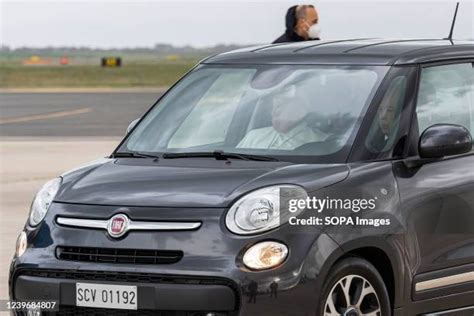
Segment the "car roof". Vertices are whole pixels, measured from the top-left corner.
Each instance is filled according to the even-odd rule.
[[[284,43],[269,45],[263,45],[240,49],[213,56],[201,62],[207,64],[323,64],[400,65],[414,64],[466,58],[474,58],[474,40],[423,39],[409,39],[405,40],[395,39],[349,39],[347,40],[319,41],[308,41],[293,43]]]

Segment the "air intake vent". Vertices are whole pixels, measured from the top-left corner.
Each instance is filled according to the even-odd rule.
[[[127,264],[171,264],[180,261],[183,256],[183,251],[155,250],[131,249],[98,248],[85,247],[56,247],[56,255],[58,259],[71,261],[94,262],[108,263]]]

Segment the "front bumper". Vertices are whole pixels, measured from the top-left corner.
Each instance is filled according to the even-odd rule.
[[[236,236],[227,231],[222,220],[223,210],[214,209],[180,210],[179,218],[202,221],[202,227],[197,231],[169,232],[130,232],[121,239],[112,239],[102,230],[73,228],[60,226],[54,220],[57,215],[96,218],[101,214],[113,215],[116,208],[105,206],[89,206],[54,203],[43,223],[35,230],[27,229],[29,247],[22,257],[14,260],[11,265],[9,285],[11,300],[54,300],[59,302],[60,310],[57,314],[91,314],[94,310],[75,307],[75,283],[86,281],[90,283],[136,285],[138,289],[138,315],[148,313],[162,315],[205,315],[210,312],[219,315],[314,315],[317,301],[318,277],[325,261],[338,247],[329,237],[310,228],[306,230],[300,227],[296,230],[286,226],[259,236]],[[125,264],[59,260],[55,255],[58,246],[175,250],[181,250],[184,255],[179,262],[171,264]],[[284,242],[290,249],[288,259],[280,268],[262,272],[252,272],[239,267],[239,255],[246,247],[263,240],[276,240]],[[129,208],[127,216],[143,220],[176,220],[176,209],[159,209],[159,216],[149,208]],[[278,283],[276,290],[272,283]]]
[[[65,307],[70,311],[75,305],[76,293],[75,283],[80,282],[115,284],[132,284],[137,286],[138,296],[138,311],[175,311],[190,312],[194,313],[208,311],[220,311],[226,315],[238,309],[240,305],[238,290],[235,284],[229,280],[214,278],[199,278],[155,275],[134,273],[123,273],[63,270],[27,269],[18,271],[15,281],[15,299],[23,301],[42,299],[43,300],[56,300],[64,311]]]

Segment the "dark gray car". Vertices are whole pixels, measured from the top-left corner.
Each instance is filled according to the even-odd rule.
[[[111,156],[67,173],[47,183],[35,197],[29,218],[19,238],[9,280],[11,300],[57,300],[60,315],[123,315],[360,315],[473,314],[474,308],[474,160],[471,134],[474,129],[474,46],[473,41],[423,40],[391,41],[372,39],[311,42],[256,47],[222,54],[204,60],[175,85],[137,122]]]

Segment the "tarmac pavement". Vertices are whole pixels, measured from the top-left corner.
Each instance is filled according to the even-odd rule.
[[[162,94],[162,89],[155,92],[146,91],[138,92],[114,92],[110,91],[100,92],[76,92],[72,90],[67,92],[59,92],[51,93],[47,92],[35,93],[26,92],[20,93],[0,93],[0,137],[9,136],[17,136],[26,137],[35,136],[46,137],[53,136],[58,137],[81,136],[120,136],[124,135],[126,128],[130,122],[144,114]]]

